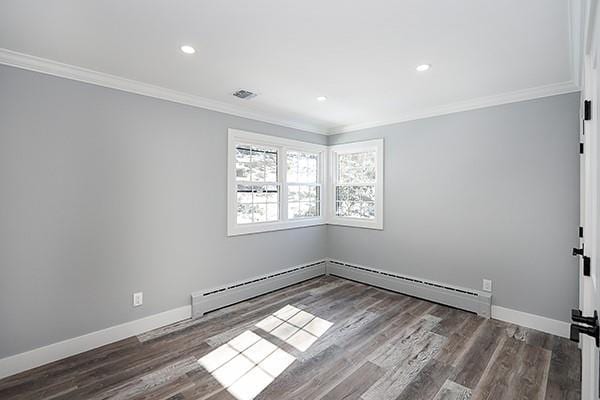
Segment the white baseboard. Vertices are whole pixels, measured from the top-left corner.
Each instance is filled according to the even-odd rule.
[[[132,321],[38,348],[22,353],[0,359],[0,379],[49,363],[71,356],[164,326],[187,319],[192,318],[192,304]],[[238,301],[242,301],[249,298],[321,275],[325,274],[325,259],[293,268],[294,271],[281,270],[271,274],[281,276],[268,281],[262,281],[267,275],[255,278],[262,280],[250,290],[241,290],[235,295],[233,300],[222,301],[222,306]],[[210,305],[203,304],[205,311],[215,308]],[[313,267],[314,263],[323,265]]]
[[[30,369],[102,346],[170,324],[186,319],[191,318],[191,306],[188,305],[118,325],[52,344],[8,357],[0,359],[0,379]]]
[[[71,356],[136,335],[186,319],[191,318],[191,305],[188,305],[97,331],[15,355],[0,359],[0,379],[52,362]],[[570,326],[567,322],[560,321],[503,307],[492,305],[491,310],[492,318],[534,329],[555,335],[568,338]]]
[[[537,315],[511,309],[494,305],[492,307],[492,318],[503,321],[544,332],[558,336],[569,338],[570,334],[570,324],[566,322],[553,319]]]
[[[329,259],[327,269],[328,273],[361,282],[370,285],[376,286],[447,305],[474,312],[485,317],[490,317],[490,307],[491,309],[491,318],[507,322],[562,337],[569,338],[570,334],[570,324],[566,322],[552,319],[538,315],[515,310],[495,305],[491,305],[492,301],[491,293],[482,292],[472,289],[454,287],[460,290],[477,293],[482,298],[477,300],[470,300],[468,296],[453,295],[442,288],[451,286],[444,283],[436,282],[431,286],[432,281],[428,281],[420,278],[410,277],[413,281],[403,282],[393,278],[399,276],[390,272],[359,265],[345,263],[344,261]],[[377,274],[371,272],[376,270]]]

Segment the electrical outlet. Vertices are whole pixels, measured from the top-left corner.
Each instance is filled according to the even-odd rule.
[[[133,305],[134,307],[141,306],[143,303],[143,292],[138,292],[133,294]]]
[[[484,291],[491,292],[492,290],[492,281],[487,279],[483,279],[483,289]]]

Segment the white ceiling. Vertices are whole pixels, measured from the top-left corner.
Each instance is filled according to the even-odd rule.
[[[226,110],[245,110],[270,120],[319,132],[343,131],[459,109],[461,105],[474,105],[573,90],[568,2],[564,0],[381,0],[358,1],[338,0],[207,0],[203,1],[149,0],[1,0],[0,5],[0,48],[48,59],[158,86],[215,101]],[[258,92],[259,96],[249,101],[235,99],[230,93],[240,88]],[[184,43],[195,47],[196,55],[185,55],[178,49]],[[418,74],[414,67],[423,63],[433,64],[430,71]],[[316,102],[316,96],[327,96],[328,102]]]

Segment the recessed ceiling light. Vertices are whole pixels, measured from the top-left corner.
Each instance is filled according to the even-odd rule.
[[[324,96],[320,96],[316,98],[318,100],[316,101],[323,102],[327,100],[327,97]]]
[[[180,47],[181,51],[187,54],[193,54],[195,53],[195,49],[191,46],[187,45],[184,45]]]
[[[416,70],[419,72],[423,72],[428,70],[432,67],[431,66],[430,64],[423,64],[418,66],[417,65]]]

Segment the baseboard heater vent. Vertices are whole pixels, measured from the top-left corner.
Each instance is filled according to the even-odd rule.
[[[327,267],[327,273],[333,275],[413,296],[451,306],[476,313],[481,316],[488,318],[491,316],[491,294],[474,290],[408,276],[401,275],[377,269],[360,266],[336,260],[328,260]]]
[[[276,290],[322,275],[326,275],[326,260],[318,261],[290,268],[266,275],[244,281],[233,283],[220,287],[192,293],[191,297],[192,305],[192,318],[200,317],[208,312]]]

